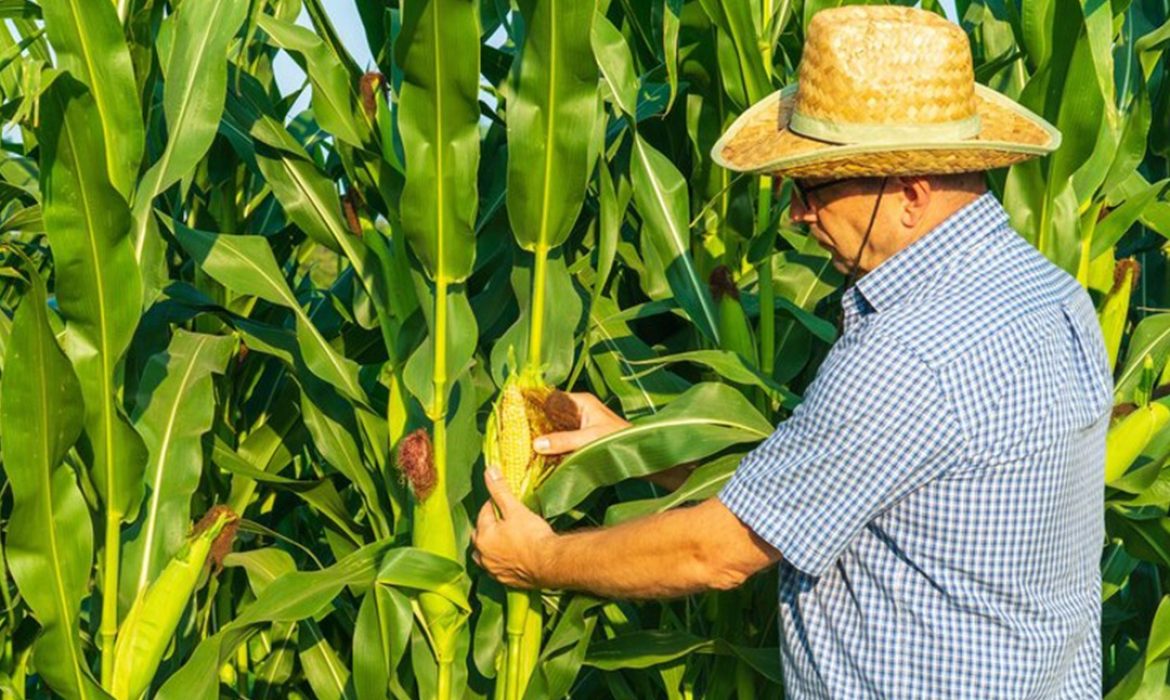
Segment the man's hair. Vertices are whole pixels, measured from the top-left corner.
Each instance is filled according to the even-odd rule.
[[[937,174],[929,176],[933,185],[939,189],[977,190],[986,188],[986,172],[982,171],[971,172],[943,174]]]
[[[934,190],[954,190],[974,192],[981,192],[985,190],[987,184],[985,171],[975,171],[973,172],[933,174],[929,174],[921,176],[928,178]],[[882,181],[881,175],[872,177],[862,178],[859,184],[861,188],[876,190]]]

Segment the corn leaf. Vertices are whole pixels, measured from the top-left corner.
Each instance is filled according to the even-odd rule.
[[[39,137],[42,145],[41,178],[44,220],[56,265],[56,297],[67,327],[65,347],[79,376],[86,409],[85,431],[93,453],[92,478],[112,517],[132,519],[141,496],[145,449],[141,439],[119,411],[116,372],[138,322],[142,294],[141,281],[129,235],[129,208],[106,175],[101,123],[95,103],[84,86],[67,76],[57,78],[43,97]]]
[[[605,383],[618,397],[625,415],[634,416],[657,412],[661,406],[673,400],[689,388],[690,384],[679,376],[664,369],[640,376],[632,361],[656,358],[654,350],[635,335],[619,314],[616,303],[603,295],[597,301],[590,319],[590,344],[588,349],[591,359],[605,378]]]
[[[364,462],[357,442],[359,433],[354,409],[340,400],[336,400],[326,387],[305,387],[301,394],[301,409],[305,425],[312,436],[315,445],[327,462],[351,481],[362,495],[371,513],[371,517],[381,528],[378,532],[385,533],[389,530],[379,494],[372,475],[373,470]]]
[[[635,518],[661,512],[687,502],[701,500],[714,496],[731,477],[745,455],[741,452],[724,455],[703,464],[690,473],[685,482],[674,491],[662,497],[623,502],[612,505],[605,511],[604,525],[611,526]]]
[[[400,202],[401,224],[414,250],[432,280],[455,284],[471,273],[474,257],[474,227],[477,204],[476,175],[479,158],[478,106],[479,52],[466,50],[466,41],[479,41],[478,3],[467,0],[410,0],[404,5],[401,30],[396,45],[396,60],[403,73],[397,116],[405,154],[406,180]]]
[[[88,0],[45,0],[41,3],[47,32],[57,57],[58,65],[90,89],[96,111],[94,126],[100,129],[107,148],[103,149],[101,158],[97,159],[97,151],[87,153],[88,157],[107,164],[107,179],[127,201],[135,187],[145,141],[138,90],[130,55],[115,8],[111,2],[92,2]]]
[[[356,694],[359,700],[384,700],[388,685],[395,698],[404,699],[409,697],[395,671],[406,651],[413,622],[409,598],[395,588],[375,584],[364,595],[358,612],[353,639],[353,665],[352,674]]]
[[[1141,215],[1170,184],[1170,179],[1163,179],[1150,185],[1129,197],[1114,210],[1098,223],[1093,233],[1090,257],[1094,259],[1114,247],[1138,220]]]
[[[707,285],[700,280],[690,253],[689,208],[686,182],[673,163],[640,136],[635,135],[632,171],[635,204],[643,219],[643,225],[649,230],[651,243],[662,262],[671,288],[678,302],[705,337],[718,345],[719,339],[714,308]]]
[[[38,6],[27,0],[0,0],[0,17],[7,18],[40,18],[41,14],[41,10]]]
[[[377,260],[359,238],[347,229],[336,187],[320,170],[301,145],[274,115],[274,110],[263,88],[256,79],[248,74],[229,68],[229,83],[239,88],[240,92],[229,92],[225,120],[226,131],[252,155],[272,192],[290,219],[312,239],[332,250],[345,255],[372,301],[382,314],[385,297],[384,282],[379,276]]]
[[[1115,400],[1119,402],[1128,401],[1141,376],[1144,359],[1147,355],[1152,357],[1156,372],[1165,365],[1170,354],[1170,312],[1150,315],[1139,322],[1130,337],[1125,364],[1115,380]]]
[[[354,147],[361,148],[369,133],[368,124],[360,118],[360,106],[356,104],[352,80],[337,56],[323,40],[310,30],[261,13],[257,20],[258,26],[268,34],[273,44],[297,55],[303,63],[312,85],[312,104],[315,117],[323,128],[339,139]]]
[[[540,663],[537,667],[524,697],[530,699],[561,697],[568,695],[584,661],[598,618],[596,614],[589,614],[602,604],[602,600],[586,595],[575,595],[559,618],[542,651]]]
[[[313,620],[306,620],[298,625],[298,656],[307,681],[312,689],[315,697],[321,700],[341,700],[355,697],[350,681],[349,671],[342,662],[336,651],[322,635],[320,628]]]
[[[1059,36],[1068,38],[1042,50],[1045,55],[1043,65],[1028,83],[1020,97],[1021,103],[1053,124],[1062,134],[1061,147],[1049,157],[1020,164],[1011,169],[1005,194],[1005,204],[1012,216],[1012,222],[1040,251],[1067,271],[1075,274],[1078,262],[1079,222],[1076,213],[1085,193],[1076,192],[1070,179],[1084,165],[1108,169],[1108,162],[1097,164],[1090,162],[1097,147],[1106,101],[1097,78],[1097,69],[1081,6],[1072,0],[1052,0],[1053,12],[1043,18],[1045,36]]]
[[[360,546],[366,539],[357,533],[362,529],[352,519],[346,511],[345,505],[333,482],[327,478],[312,480],[297,480],[251,466],[248,460],[216,439],[212,447],[212,459],[216,466],[242,480],[262,483],[275,491],[287,491],[295,494],[329,522],[355,546]],[[246,451],[249,458],[263,459],[262,455],[253,454],[258,442],[271,444],[273,436],[278,440],[282,437],[264,429],[268,426],[262,426],[250,434],[242,449]],[[234,481],[231,503],[234,511],[236,505],[242,503],[240,511],[248,505],[234,496],[239,493],[251,493],[246,489],[241,489],[239,482]],[[291,457],[286,452],[282,460],[286,464]],[[279,465],[271,468],[271,472],[279,471]]]
[[[577,340],[576,331],[581,324],[583,309],[582,300],[565,265],[563,256],[555,255],[548,260],[543,294],[550,303],[545,304],[541,364],[545,381],[551,384],[559,384],[567,378],[572,366]],[[502,385],[508,372],[525,366],[530,351],[526,342],[532,326],[531,310],[534,288],[532,264],[513,266],[511,275],[513,292],[521,315],[493,346],[491,354],[491,371],[497,385]],[[507,368],[509,353],[513,349],[516,367]],[[523,258],[531,259],[526,253]]]
[[[701,0],[701,4],[707,15],[722,35],[718,44],[727,52],[726,59],[734,56],[734,60],[725,60],[725,55],[721,53],[719,65],[724,81],[728,82],[728,94],[739,100],[742,110],[772,92],[767,70],[760,49],[760,43],[765,40],[760,38],[758,21],[753,15],[754,4],[742,2],[727,3],[716,0]],[[810,2],[805,4],[806,18],[819,7],[820,3]]]
[[[594,164],[589,159],[589,146],[598,112],[597,103],[598,69],[589,43],[595,3],[572,0],[521,0],[518,6],[526,24],[525,38],[519,58],[517,90],[508,103],[507,135],[508,141],[507,208],[514,235],[524,250],[545,254],[563,243],[580,213],[586,187]]]
[[[166,351],[152,357],[139,384],[134,423],[146,444],[149,456],[145,479],[149,492],[144,501],[140,516],[125,547],[120,592],[122,601],[127,607],[154,579],[183,545],[191,517],[190,500],[197,487],[203,471],[202,437],[211,427],[215,407],[212,374],[222,374],[236,344],[234,338],[191,333],[177,328]]]
[[[163,105],[169,137],[161,156],[144,175],[135,194],[134,211],[135,223],[134,240],[140,261],[147,234],[145,218],[149,216],[154,197],[193,170],[205,155],[216,133],[224,108],[227,79],[227,45],[243,23],[248,7],[247,3],[206,0],[187,0],[179,6],[169,21],[172,27],[171,48],[165,54],[165,82]]]
[[[799,397],[776,383],[742,358],[738,353],[723,350],[713,349],[711,350],[696,350],[660,356],[653,359],[635,361],[630,359],[629,364],[641,372],[646,372],[646,365],[650,366],[650,371],[671,363],[686,362],[702,365],[718,373],[723,379],[741,384],[756,386],[764,390],[772,400],[789,409],[794,408],[799,402]]]
[[[461,565],[449,559],[415,547],[401,547],[388,552],[383,561],[376,580],[380,584],[415,591],[432,591],[442,595],[465,612],[471,612],[468,597],[471,583]]]
[[[740,392],[725,384],[704,383],[693,387],[657,414],[635,422],[631,427],[595,441],[575,452],[559,466],[537,491],[545,516],[550,517],[567,512],[596,489],[628,478],[652,473],[683,463],[704,458],[733,445],[760,442],[773,432],[773,426],[750,405]]]
[[[264,589],[247,609],[213,635],[200,642],[188,660],[162,687],[156,697],[160,700],[212,700],[218,697],[218,669],[220,664],[263,625],[274,622],[295,622],[318,615],[325,611],[341,591],[348,586],[366,588],[373,584],[383,555],[394,543],[387,539],[363,547],[329,567],[315,571],[294,571],[283,574]]]
[[[478,334],[478,323],[466,295],[461,293],[448,293],[445,300],[446,334],[443,349],[445,367],[449,377],[457,376],[466,369],[474,356]],[[421,284],[415,287],[427,321],[432,330],[407,360],[404,370],[404,382],[409,392],[425,406],[429,406],[435,398],[433,383],[435,358],[438,351],[436,344],[435,288]]]
[[[23,597],[42,628],[33,650],[33,662],[51,689],[68,698],[107,698],[89,673],[80,638],[80,606],[88,588],[93,552],[93,534],[89,512],[71,469],[61,462],[81,432],[84,417],[80,385],[67,358],[57,344],[49,324],[45,288],[39,277],[34,277],[31,289],[15,314],[5,365],[3,400],[0,409],[4,470],[12,489],[13,504],[7,527],[6,552],[9,569]]]
[[[253,295],[291,310],[296,317],[297,340],[309,369],[324,381],[334,386],[352,400],[361,403],[368,401],[357,379],[358,365],[335,350],[315,326],[284,279],[267,240],[263,237],[211,233],[190,228],[178,221],[173,221],[174,232],[180,243],[206,272],[225,286],[239,293]]]
[[[637,109],[638,89],[638,79],[632,54],[624,36],[599,10],[592,23],[591,36],[591,43],[600,72],[609,90],[614,102],[627,117],[633,119]]]

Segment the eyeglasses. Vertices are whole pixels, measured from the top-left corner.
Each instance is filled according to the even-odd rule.
[[[793,187],[793,191],[804,209],[808,210],[812,209],[809,202],[809,195],[814,192],[839,184],[853,180],[860,179],[857,177],[849,177],[840,179],[832,180],[812,186],[802,185],[798,179],[792,179]]]

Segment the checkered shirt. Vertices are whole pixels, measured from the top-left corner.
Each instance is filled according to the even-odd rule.
[[[888,699],[1101,698],[1099,551],[1103,540],[1103,472],[1105,439],[1113,383],[1093,305],[1077,281],[1053,265],[1011,229],[1001,204],[988,192],[863,277],[843,297],[845,327],[796,411],[744,459],[717,498],[781,554],[779,596],[782,659],[788,698]]]

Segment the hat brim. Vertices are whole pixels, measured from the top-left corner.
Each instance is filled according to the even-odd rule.
[[[711,157],[719,165],[732,171],[773,174],[794,177],[841,177],[954,173],[995,169],[1050,153],[1060,146],[1061,133],[1048,122],[1004,95],[982,85],[975,85],[981,127],[977,136],[962,140],[904,143],[835,144],[802,136],[788,129],[798,85],[792,84],[759,101],[737,118],[712,148]]]

